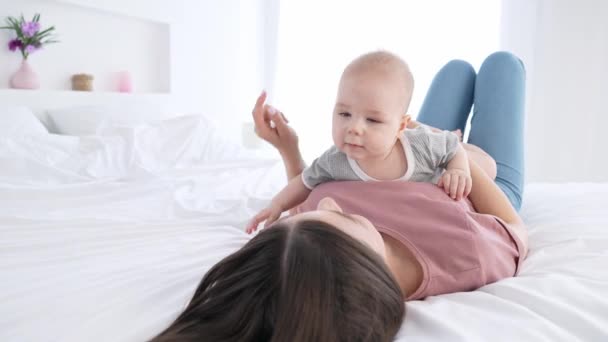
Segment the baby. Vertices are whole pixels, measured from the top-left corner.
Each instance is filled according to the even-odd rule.
[[[366,53],[357,58],[346,67],[341,76],[336,102],[332,117],[332,135],[334,144],[301,173],[301,177],[295,177],[272,200],[269,206],[256,215],[246,227],[248,233],[255,231],[259,223],[266,220],[265,227],[278,219],[283,212],[291,209],[303,202],[315,186],[324,182],[340,180],[387,181],[410,181],[434,183],[443,188],[455,201],[469,195],[472,183],[466,152],[459,142],[459,137],[451,132],[438,130],[413,122],[407,112],[413,91],[414,80],[407,64],[400,57],[385,51]]]

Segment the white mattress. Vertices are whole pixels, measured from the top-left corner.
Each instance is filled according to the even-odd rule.
[[[134,130],[115,130],[113,136],[80,138],[48,135],[44,136],[0,139],[0,341],[142,341],[160,331],[183,309],[206,270],[220,259],[243,245],[249,237],[241,230],[251,215],[263,206],[284,183],[283,169],[278,160],[263,160],[249,157],[247,152],[210,138],[203,124],[174,121],[173,130],[149,126]],[[472,292],[444,295],[407,303],[407,317],[397,337],[400,341],[608,341],[608,184],[532,184],[527,187],[522,215],[529,226],[531,250],[519,277],[507,279]]]

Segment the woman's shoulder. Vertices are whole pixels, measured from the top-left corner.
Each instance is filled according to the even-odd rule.
[[[408,217],[419,217],[431,220],[437,216],[437,211],[445,211],[443,216],[450,216],[463,217],[462,213],[468,209],[462,202],[452,200],[438,185],[422,182],[388,181],[367,182],[361,181],[342,181],[340,182],[328,182],[316,187],[309,196],[309,200],[320,199],[329,196],[337,200],[340,205],[344,204],[348,206],[354,211],[371,216],[378,217],[384,220],[390,216],[408,213]]]

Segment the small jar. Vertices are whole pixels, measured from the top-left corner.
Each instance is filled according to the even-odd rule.
[[[93,75],[87,74],[76,74],[72,76],[72,90],[79,91],[92,91],[93,89],[93,79],[94,79]]]

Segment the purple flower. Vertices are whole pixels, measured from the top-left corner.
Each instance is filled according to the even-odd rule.
[[[41,25],[37,22],[26,22],[24,23],[23,23],[21,28],[23,33],[25,37],[31,37],[35,35],[39,30]]]
[[[10,41],[8,46],[10,51],[15,51],[23,46],[21,40],[17,39],[14,39]]]
[[[25,48],[25,52],[29,54],[30,54],[36,51],[37,49],[37,47],[33,45],[27,45]]]

